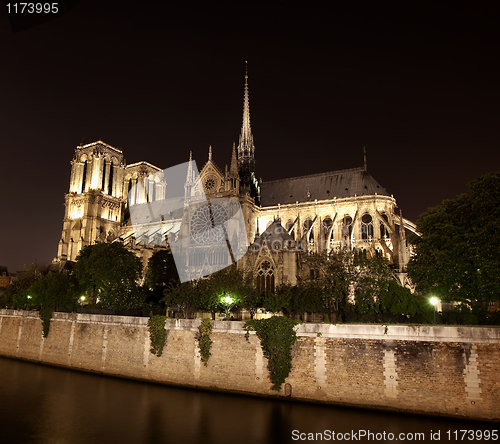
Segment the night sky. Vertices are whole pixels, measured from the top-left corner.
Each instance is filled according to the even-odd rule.
[[[352,10],[336,9],[335,2],[312,3],[272,2],[176,2],[80,0],[72,10],[46,23],[13,33],[5,7],[0,10],[1,97],[0,102],[0,263],[14,272],[35,261],[48,264],[56,254],[62,227],[64,195],[69,189],[70,164],[75,147],[84,139],[86,144],[100,139],[124,152],[128,164],[144,160],[164,169],[188,160],[190,150],[200,169],[207,159],[208,146],[213,145],[214,159],[222,169],[230,160],[232,143],[238,141],[242,117],[245,60],[248,60],[251,122],[256,149],[257,173],[264,181],[362,166],[365,145],[370,174],[395,197],[405,217],[414,221],[430,207],[466,191],[466,183],[483,174],[499,169],[499,6],[481,6],[471,2],[404,3],[406,9],[388,9],[373,1],[368,9],[358,2]]]

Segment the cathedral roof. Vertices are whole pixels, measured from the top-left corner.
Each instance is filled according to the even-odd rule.
[[[280,204],[284,205],[299,202],[303,202],[319,200],[326,200],[335,198],[344,198],[358,196],[379,194],[378,195],[390,196],[386,189],[381,186],[363,167],[330,172],[265,182],[261,183],[261,206],[274,206]]]
[[[183,214],[184,197],[172,198],[145,203],[137,204],[130,207],[130,217],[131,223],[135,225],[148,224],[157,224],[161,225],[161,222],[166,221],[181,219]]]

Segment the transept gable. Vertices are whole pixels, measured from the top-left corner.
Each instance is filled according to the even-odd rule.
[[[280,220],[275,220],[261,235],[257,236],[253,243],[253,249],[261,252],[266,251],[270,254],[271,251],[276,252],[292,248],[295,243],[294,239],[281,224]]]
[[[200,172],[199,176],[204,188],[206,193],[210,194],[224,191],[225,181],[225,176],[221,169],[218,166],[212,159],[212,148],[210,145],[209,152],[209,157],[207,161]]]

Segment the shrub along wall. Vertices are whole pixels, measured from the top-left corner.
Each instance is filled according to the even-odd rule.
[[[39,312],[0,310],[0,355],[111,375],[165,383],[218,389],[270,396],[289,396],[293,398],[362,406],[492,420],[500,418],[500,383],[496,372],[500,365],[500,328],[407,326],[306,324],[296,327],[298,339],[292,347],[292,370],[279,392],[273,391],[265,358],[258,337],[251,331],[247,341],[243,322],[212,322],[210,358],[204,366],[199,350],[200,320],[166,320],[165,327],[168,333],[161,357],[152,354],[148,318],[81,314],[53,313],[48,338],[43,338]]]

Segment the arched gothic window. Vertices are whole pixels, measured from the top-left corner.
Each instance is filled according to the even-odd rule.
[[[367,213],[366,213],[362,216],[361,223],[361,235],[362,239],[366,239],[365,240],[373,238],[373,221],[371,215]]]
[[[286,224],[286,228],[287,232],[293,227],[294,223],[291,219],[289,219]],[[295,239],[295,234],[294,230],[291,230],[289,234],[291,234],[289,235]]]
[[[314,229],[311,229],[311,228],[313,224],[312,220],[309,217],[305,220],[304,225],[304,231],[306,232],[310,229],[308,237],[308,242],[311,244],[315,243],[314,242]]]
[[[323,235],[326,242],[328,242],[328,241],[332,244],[334,240],[333,231],[333,229],[330,235],[330,239],[327,239],[328,234],[333,224],[333,220],[328,216],[324,218],[322,222],[323,226]]]
[[[257,286],[260,291],[274,292],[275,288],[275,274],[274,269],[269,261],[265,260],[259,266],[257,272]]]
[[[133,186],[132,181],[131,177],[129,180],[128,187],[128,193],[127,193],[129,204],[132,205],[132,204],[136,202],[134,202],[131,195],[131,191]]]
[[[85,192],[86,181],[87,171],[87,160],[85,160],[83,168],[82,188],[82,193]]]
[[[101,190],[105,192],[105,184],[106,166],[106,162],[103,158],[102,170],[101,185]]]
[[[388,238],[389,236],[389,234],[385,226],[381,221],[380,223],[380,234],[381,238]],[[388,218],[386,214],[382,214],[382,218],[388,223]]]
[[[350,247],[352,234],[352,219],[349,215],[345,215],[342,221],[342,239],[346,245]]]
[[[107,194],[112,195],[113,190],[112,185],[113,187],[113,177],[114,167],[112,163],[110,165],[110,171],[108,185],[108,190]]]

